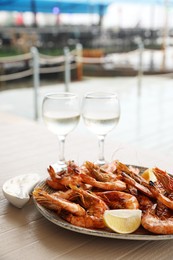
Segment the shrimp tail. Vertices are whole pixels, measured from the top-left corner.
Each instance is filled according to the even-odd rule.
[[[85,215],[85,209],[78,204],[71,202],[57,195],[51,194],[49,194],[45,191],[43,191],[39,188],[34,190],[33,195],[37,202],[41,205],[46,207],[46,208],[60,212],[62,210],[68,211],[69,212],[73,214],[78,216],[82,216]]]
[[[161,182],[164,187],[168,193],[169,193],[173,192],[173,177],[169,175],[168,175],[166,171],[163,171],[156,167],[156,168],[153,169],[153,171],[158,181]]]

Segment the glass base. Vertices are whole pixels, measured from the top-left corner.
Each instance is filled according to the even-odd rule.
[[[94,162],[96,163],[94,164],[100,165],[98,166],[102,166],[108,163],[104,160],[98,160]]]
[[[63,170],[66,170],[67,169],[67,165],[66,162],[58,161],[58,162],[51,165],[55,171],[55,172],[59,172]]]

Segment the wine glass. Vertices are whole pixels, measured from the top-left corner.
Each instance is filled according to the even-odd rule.
[[[105,163],[104,152],[104,143],[106,135],[118,124],[120,116],[120,105],[118,97],[116,93],[104,92],[91,92],[93,93],[89,93],[83,98],[82,109],[82,116],[84,120],[84,122],[88,129],[97,135],[99,143],[99,156],[97,162],[96,160],[96,164],[100,165],[104,165],[106,162]]]
[[[72,93],[66,92],[62,93],[56,93],[48,94],[44,97],[42,107],[42,111],[43,119],[45,123],[49,130],[58,136],[59,142],[59,158],[58,162],[53,165],[54,169],[57,171],[59,171],[63,169],[67,166],[65,159],[64,152],[66,136],[76,127],[79,121],[80,117],[80,110],[79,99],[77,95]]]

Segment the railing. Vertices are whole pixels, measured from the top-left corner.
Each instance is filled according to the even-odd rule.
[[[69,86],[71,79],[71,71],[76,69],[77,77],[78,80],[82,80],[83,74],[83,64],[99,64],[104,67],[108,61],[107,56],[95,58],[93,57],[83,57],[83,52],[81,44],[77,44],[74,50],[70,51],[68,47],[64,47],[64,55],[55,57],[39,53],[37,48],[33,47],[31,48],[31,52],[29,53],[12,57],[0,58],[0,69],[2,72],[0,76],[0,83],[3,82],[17,79],[22,78],[29,76],[33,76],[34,103],[34,117],[36,121],[38,118],[38,104],[40,81],[40,74],[64,72],[64,81],[65,91],[69,91]],[[129,58],[136,55],[137,60],[136,64],[137,70],[137,91],[139,96],[141,92],[142,79],[144,68],[143,57],[144,51],[144,47],[142,41],[138,40],[138,49],[134,51],[130,52],[126,54],[122,54],[124,59],[128,56]],[[19,72],[8,74],[3,74],[3,69],[14,63],[19,63],[21,62],[29,64],[26,69]],[[48,65],[51,67],[44,67]]]
[[[82,79],[82,69],[80,59],[78,56],[82,54],[82,49],[81,45],[77,45],[75,50],[70,52],[68,47],[64,47],[64,55],[56,57],[41,54],[36,47],[32,47],[31,52],[22,55],[18,55],[10,57],[0,58],[0,83],[3,82],[14,80],[30,76],[33,76],[34,103],[34,117],[36,121],[38,118],[38,102],[40,82],[40,74],[56,73],[60,72],[64,72],[65,91],[69,91],[69,86],[71,79],[71,70],[77,69],[77,76],[79,80]],[[3,74],[4,70],[7,70],[10,66],[14,67],[21,64],[22,70],[23,71],[5,74]],[[24,63],[29,64],[24,71]],[[50,67],[46,67],[44,66],[50,65]]]

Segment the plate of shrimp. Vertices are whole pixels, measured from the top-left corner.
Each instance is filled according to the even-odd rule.
[[[116,160],[108,164],[100,166],[86,160],[80,167],[73,161],[67,161],[67,168],[57,173],[52,166],[48,166],[48,175],[47,179],[39,183],[33,190],[33,199],[37,208],[44,217],[55,224],[63,228],[80,233],[96,236],[119,239],[140,240],[162,240],[173,239],[173,177],[166,172],[156,167],[152,169],[157,181],[147,181],[140,175],[148,168],[137,166],[130,166]],[[111,209],[138,209],[142,210],[141,225],[134,233],[128,234],[119,234],[110,230],[106,225],[103,216],[105,211]]]

